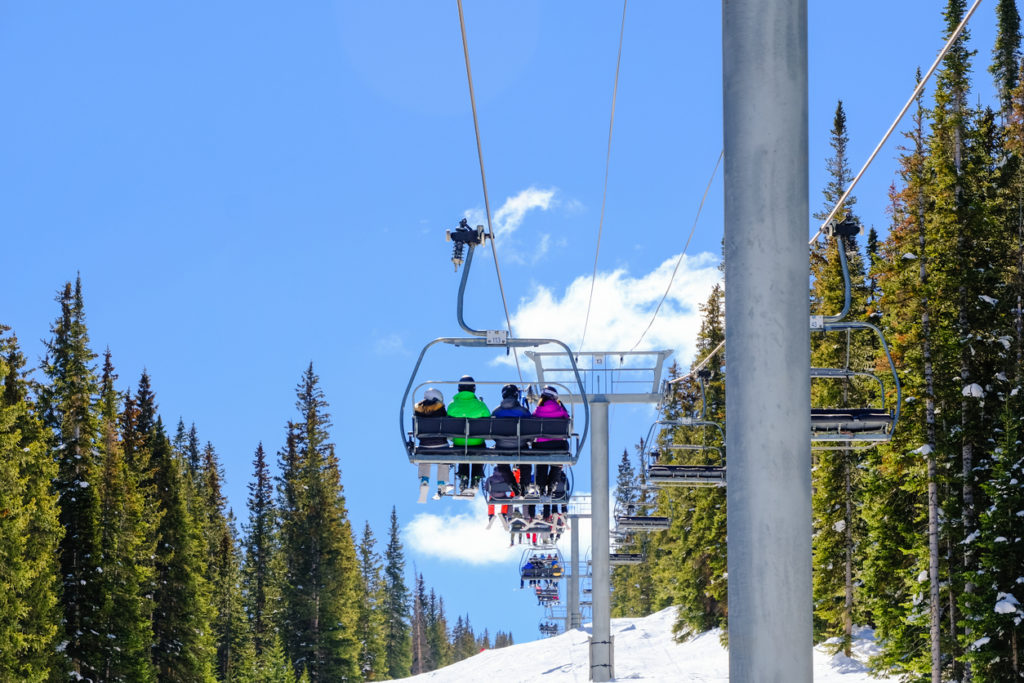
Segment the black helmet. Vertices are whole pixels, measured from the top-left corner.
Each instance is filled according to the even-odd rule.
[[[458,390],[460,392],[464,391],[475,392],[475,381],[473,377],[469,375],[464,375],[459,379]]]
[[[519,388],[515,385],[510,383],[503,386],[501,391],[501,395],[503,399],[518,399],[520,392]]]

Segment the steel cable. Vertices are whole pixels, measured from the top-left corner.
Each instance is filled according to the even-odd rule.
[[[503,284],[497,252],[495,236],[492,225],[492,221],[487,188],[480,132],[471,71],[462,0],[457,0],[461,33],[474,126],[476,143],[478,154],[488,231],[488,235],[490,239],[499,289],[507,324],[509,336],[512,336],[511,321]],[[519,360],[518,353],[513,353],[521,385],[524,382]]]
[[[590,291],[583,330],[579,344],[578,351],[582,351],[590,315],[596,278],[607,195],[608,182],[613,129],[622,50],[627,4],[628,0],[624,0],[623,9],[613,90],[607,149],[602,201],[593,271]]]
[[[638,340],[629,351],[632,351],[637,348],[651,328],[661,308],[669,293],[682,260],[692,239],[706,199],[724,155],[724,148],[720,153],[700,202],[692,227],[682,251],[678,259],[665,291],[655,310],[650,321]]]
[[[916,99],[926,83],[962,32],[974,12],[980,4],[982,0],[976,0],[953,32],[925,75],[920,81],[910,97],[869,157],[843,194],[832,209],[815,234],[809,241],[812,246],[849,196],[860,179],[897,126],[911,105]]]

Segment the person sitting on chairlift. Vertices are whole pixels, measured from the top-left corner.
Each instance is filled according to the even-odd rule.
[[[548,385],[542,391],[540,401],[533,413],[534,417],[545,418],[570,418],[569,413],[558,398],[558,391],[554,386]],[[539,450],[568,450],[568,442],[564,439],[554,439],[539,437],[534,443],[533,448]],[[549,484],[549,478],[552,467],[538,464],[534,476],[536,487],[542,494],[546,494]]]
[[[414,405],[414,415],[418,417],[445,417],[446,413],[443,394],[437,388],[428,388],[424,393],[423,399]],[[435,499],[450,492],[448,481],[449,473],[449,465],[438,464],[437,469],[437,492]],[[420,438],[419,442],[420,448],[445,448],[449,446],[448,438],[441,436],[425,436]],[[425,485],[429,486],[430,464],[421,462],[418,466],[418,473],[421,486]]]
[[[530,412],[520,401],[520,389],[514,384],[506,384],[501,389],[502,400],[498,407],[492,412],[492,417],[506,417],[527,418],[531,416]],[[521,445],[518,438],[495,438],[495,448],[517,450]],[[506,464],[501,464],[496,467],[496,470],[500,469],[503,475],[508,474],[508,481],[516,483],[514,488],[518,489],[518,484],[512,475],[511,467]],[[521,491],[516,490],[516,495],[521,495]]]
[[[459,380],[458,389],[447,409],[448,416],[453,417],[471,418],[490,417],[491,413],[484,402],[474,394],[476,387],[474,378],[468,375],[464,375]],[[460,463],[457,468],[457,473],[462,491],[471,487],[475,488],[483,478],[484,470],[483,464],[474,463],[471,470],[469,463]],[[484,440],[480,438],[453,438],[452,442],[454,446],[485,447]]]

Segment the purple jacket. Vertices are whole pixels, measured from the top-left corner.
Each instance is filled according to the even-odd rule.
[[[536,408],[533,414],[534,417],[545,418],[569,418],[569,414],[561,402],[555,399],[548,399],[546,398],[541,400],[540,404]],[[546,441],[552,441],[552,439],[540,437],[535,440],[539,442]]]

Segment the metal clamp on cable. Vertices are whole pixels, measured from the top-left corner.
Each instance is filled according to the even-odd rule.
[[[463,261],[464,247],[468,245],[477,246],[483,245],[487,237],[481,224],[475,230],[469,226],[467,219],[461,219],[458,227],[454,231],[446,230],[446,241],[453,242],[453,250],[452,259],[456,272]]]

